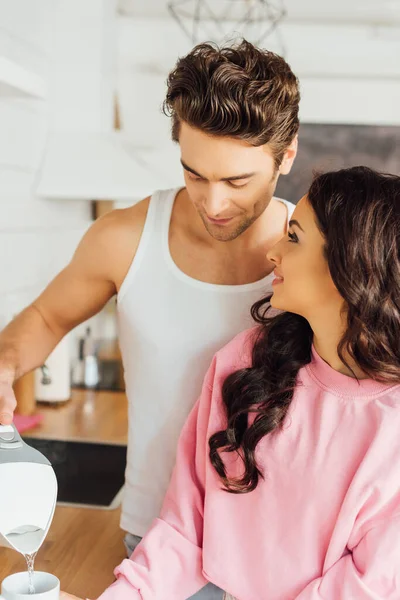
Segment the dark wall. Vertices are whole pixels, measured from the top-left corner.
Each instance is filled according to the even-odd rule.
[[[375,169],[400,175],[400,127],[375,126],[302,124],[300,128],[299,137],[299,151],[291,173],[286,176],[281,176],[277,187],[276,196],[281,197],[296,203],[306,193],[312,178],[313,170],[322,171],[336,170],[340,168],[361,165],[368,166]]]

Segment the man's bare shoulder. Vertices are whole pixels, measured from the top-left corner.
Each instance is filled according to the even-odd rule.
[[[113,255],[116,251],[120,256],[120,253],[135,254],[143,231],[147,215],[150,199],[149,197],[130,207],[122,209],[116,209],[106,214],[94,222],[88,233],[92,241],[98,246],[105,246]]]
[[[94,222],[82,240],[75,255],[76,259],[81,263],[90,261],[92,265],[97,264],[96,270],[105,273],[107,278],[113,281],[118,290],[137,251],[145,223],[149,206],[150,196],[132,206],[124,209],[116,209],[106,214]]]
[[[140,238],[143,230],[146,219],[150,201],[150,197],[148,197],[132,206],[122,209],[116,209],[111,211],[96,221],[94,225],[99,234],[103,234],[112,236],[127,235],[132,239],[132,236]]]

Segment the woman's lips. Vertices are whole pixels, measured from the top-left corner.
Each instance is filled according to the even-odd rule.
[[[284,282],[284,278],[275,271],[274,272],[275,278],[273,279],[272,284],[273,285],[277,285]]]

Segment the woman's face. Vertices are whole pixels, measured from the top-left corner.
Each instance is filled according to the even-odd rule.
[[[323,249],[325,241],[317,226],[312,208],[305,195],[299,202],[296,207],[289,225],[288,234],[277,243],[266,255],[275,265],[275,271],[276,278],[273,284],[273,295],[271,299],[271,305],[275,308],[301,315],[310,322],[319,315],[328,316],[333,310],[336,317],[340,312],[344,301],[333,283]]]

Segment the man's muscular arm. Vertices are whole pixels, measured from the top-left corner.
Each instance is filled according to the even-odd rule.
[[[19,314],[0,334],[0,424],[10,424],[16,404],[12,386],[15,380],[25,373],[41,365],[60,340],[74,327],[96,314],[117,291],[124,278],[137,249],[147,213],[148,198],[130,209],[113,211],[94,223],[82,239],[71,261],[65,269],[59,273],[36,300]]]

